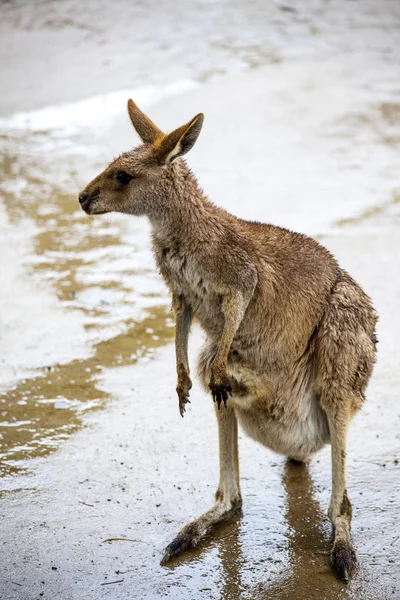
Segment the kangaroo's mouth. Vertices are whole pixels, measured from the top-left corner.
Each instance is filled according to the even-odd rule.
[[[111,211],[106,210],[98,209],[96,207],[96,203],[91,200],[90,200],[80,204],[85,213],[89,215],[98,215],[105,214]]]
[[[82,192],[79,196],[79,202],[83,211],[90,215],[99,214],[104,214],[110,211],[106,210],[97,208],[97,201],[99,197],[98,190],[94,194],[90,195],[86,192]]]

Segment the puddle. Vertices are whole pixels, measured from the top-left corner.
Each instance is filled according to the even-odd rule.
[[[152,350],[171,340],[174,334],[174,325],[165,307],[149,309],[149,314],[141,323],[131,323],[126,332],[93,346],[94,355],[84,361],[75,360],[65,365],[57,365],[42,370],[38,376],[21,382],[18,386],[0,396],[0,410],[2,417],[0,428],[0,458],[2,462],[1,474],[5,475],[18,471],[18,460],[45,455],[57,447],[59,442],[82,426],[82,417],[85,412],[91,409],[102,407],[109,396],[98,387],[96,377],[104,368],[134,364],[137,360],[151,355]]]
[[[82,425],[83,413],[102,406],[109,396],[96,385],[96,377],[103,368],[131,364],[172,338],[173,330],[167,297],[161,281],[157,279],[147,245],[147,231],[137,221],[129,231],[116,219],[91,219],[82,213],[76,199],[69,191],[81,189],[75,173],[74,158],[58,156],[52,165],[45,164],[42,154],[38,162],[37,148],[49,139],[48,133],[42,132],[29,143],[19,136],[1,138],[8,151],[1,158],[0,171],[2,199],[11,224],[24,228],[27,219],[34,225],[33,252],[24,258],[27,270],[38,286],[52,286],[63,309],[79,314],[84,326],[82,345],[89,346],[89,357],[59,364],[48,359],[39,370],[4,392],[0,397],[0,453],[3,475],[18,471],[18,461],[27,457],[42,456],[58,446],[59,442]],[[67,161],[60,176],[60,160]],[[17,146],[21,148],[21,153],[13,152]]]

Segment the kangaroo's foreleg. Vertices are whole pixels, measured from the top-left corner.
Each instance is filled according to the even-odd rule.
[[[185,406],[189,402],[189,392],[192,386],[188,358],[188,339],[193,316],[192,310],[186,303],[183,296],[173,295],[172,305],[175,312],[176,318],[175,346],[176,356],[177,382],[176,390],[179,398],[179,408],[181,416],[183,417],[186,409]]]
[[[221,309],[224,316],[224,324],[221,337],[217,348],[217,352],[211,366],[211,377],[209,385],[213,397],[214,403],[216,400],[219,410],[223,400],[226,407],[228,394],[232,394],[232,387],[231,382],[227,374],[227,365],[228,355],[235,335],[243,318],[248,302],[246,302],[242,293],[238,292],[235,293],[231,292],[222,297]]]
[[[334,526],[334,542],[331,555],[331,561],[332,567],[339,578],[347,582],[355,569],[357,564],[356,554],[352,543],[350,531],[351,527],[352,511],[352,507],[347,494],[346,480],[347,436],[348,420],[340,417],[340,413],[334,416],[328,415],[331,441],[332,467],[332,491],[330,505],[328,511],[329,516]]]
[[[238,442],[237,420],[233,408],[229,407],[223,411],[216,411],[218,424],[220,471],[219,485],[215,496],[216,500],[212,508],[184,527],[166,548],[161,563],[164,564],[172,558],[179,555],[187,549],[195,547],[200,539],[204,537],[210,527],[222,521],[226,520],[240,508],[242,503],[240,490],[239,473]]]

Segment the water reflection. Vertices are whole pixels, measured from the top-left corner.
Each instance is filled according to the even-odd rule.
[[[287,526],[287,543],[289,563],[286,568],[287,573],[270,584],[261,583],[252,590],[251,597],[264,600],[277,599],[316,600],[337,598],[344,585],[337,581],[330,569],[329,562],[329,557],[331,542],[330,525],[319,504],[315,497],[314,485],[310,474],[308,465],[297,465],[288,461],[285,465],[282,479],[286,495],[286,503],[285,518]]]
[[[248,553],[241,547],[240,536],[230,538],[229,546],[221,543],[219,554],[221,560],[223,587],[221,593],[222,600],[232,600],[238,598],[250,598],[254,600],[294,600],[317,600],[335,598],[343,587],[341,583],[336,581],[329,567],[329,558],[330,542],[329,527],[319,505],[314,496],[314,486],[307,465],[297,465],[287,462],[284,467],[282,480],[286,496],[286,508],[284,516],[286,524],[286,548],[273,552],[276,562],[283,564],[283,569],[277,574],[276,570],[271,569],[271,563],[266,562],[261,581],[255,584],[246,585],[242,583],[243,571],[252,570],[252,565],[246,565],[245,557]],[[332,595],[327,594],[326,590],[331,587]],[[260,555],[265,553],[261,548]],[[266,530],[266,543],[268,534]]]
[[[242,548],[240,541],[240,536],[241,522],[240,517],[236,517],[229,527],[225,530],[226,538],[219,543],[218,553],[221,563],[221,586],[220,590],[221,596],[221,600],[231,600],[243,597],[246,588],[243,583],[243,572],[245,565],[245,561]]]

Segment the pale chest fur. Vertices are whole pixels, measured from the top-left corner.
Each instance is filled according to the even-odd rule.
[[[220,300],[207,276],[196,259],[196,255],[172,245],[161,247],[158,243],[155,247],[156,260],[164,280],[172,293],[183,297],[204,328],[209,334],[222,326],[222,315],[220,309]]]

